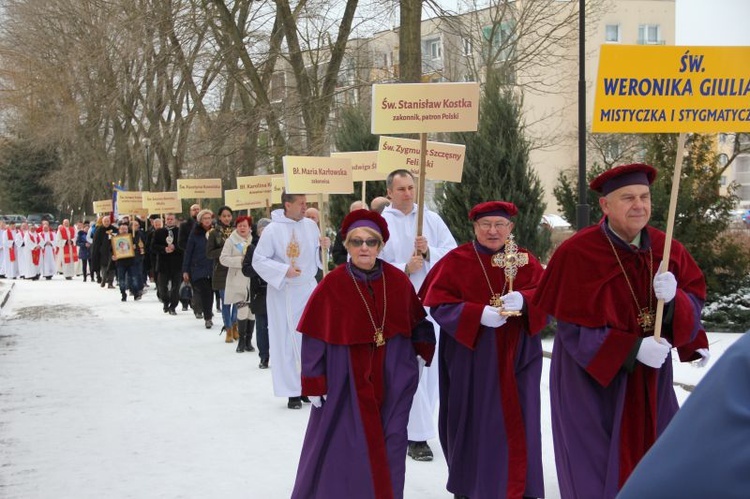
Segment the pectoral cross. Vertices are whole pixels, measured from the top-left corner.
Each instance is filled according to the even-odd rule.
[[[495,254],[492,258],[492,266],[504,268],[505,277],[508,284],[508,293],[513,292],[513,283],[518,271],[518,268],[527,265],[529,261],[528,253],[519,253],[517,244],[515,242],[513,234],[509,234],[505,244],[505,252]],[[521,311],[500,311],[501,315],[508,316],[521,316]]]

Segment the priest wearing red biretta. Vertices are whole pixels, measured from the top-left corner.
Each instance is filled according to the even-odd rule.
[[[599,201],[604,217],[599,224],[581,230],[556,250],[532,301],[558,320],[551,363],[550,386],[553,437],[558,477],[562,498],[614,498],[637,463],[666,427],[679,408],[672,384],[671,346],[676,346],[683,362],[708,357],[707,342],[700,320],[706,289],[702,273],[684,247],[676,241],[672,242],[668,271],[657,276],[663,253],[666,234],[648,225],[651,213],[650,187],[656,176],[656,169],[643,163],[616,167],[601,174],[590,183],[590,188],[602,194]],[[664,299],[663,339],[657,341],[653,336],[657,299]]]
[[[366,210],[357,210],[346,215],[340,230],[350,261],[337,267],[321,281],[309,299],[297,329],[302,333],[302,395],[310,396],[313,406],[303,446],[292,498],[331,498],[386,499],[403,497],[407,444],[407,426],[410,410],[419,379],[419,356],[429,365],[435,350],[434,331],[408,277],[399,269],[377,258],[389,236],[387,223],[380,214]]]
[[[439,435],[449,472],[447,488],[457,498],[481,499],[535,497],[544,497],[541,450],[540,409],[540,382],[542,366],[541,340],[537,334],[546,323],[546,315],[529,301],[544,270],[536,258],[510,238],[517,209],[513,203],[493,201],[479,204],[470,211],[469,218],[473,225],[475,240],[453,249],[430,270],[420,291],[424,305],[430,307],[430,314],[440,326],[438,363],[440,384]]]

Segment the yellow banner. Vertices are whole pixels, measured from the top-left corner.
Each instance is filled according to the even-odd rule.
[[[285,187],[285,180],[283,176],[279,177],[272,177],[272,187],[271,204],[281,204],[281,196],[283,191]]]
[[[418,178],[419,168],[421,145],[419,140],[398,138],[381,135],[379,144],[377,169],[384,177],[396,169],[407,169]],[[465,145],[427,141],[427,149],[425,170],[427,179],[457,182],[461,181],[465,152]]]
[[[143,192],[143,207],[150,214],[181,213],[182,211],[182,205],[177,191],[170,192]]]
[[[349,159],[351,163],[353,181],[380,181],[386,179],[377,169],[377,161],[378,151],[364,151],[362,152],[346,152],[332,153],[330,157]]]
[[[238,189],[234,189],[232,190],[226,190],[224,193],[225,204],[234,210],[240,210],[262,208],[266,208],[266,203],[269,199],[268,195],[264,193],[258,194],[257,193],[253,194],[246,190]]]
[[[180,199],[198,199],[223,198],[221,179],[177,179],[177,189]]]
[[[316,194],[320,193],[339,194],[348,194],[353,192],[351,161],[345,158],[298,156],[284,156],[283,161],[286,192],[292,194]]]
[[[93,201],[93,212],[97,214],[110,213],[112,210],[112,199],[105,199],[107,200]]]
[[[374,84],[372,88],[372,134],[418,133],[464,131],[476,131],[478,123],[479,93],[479,84],[475,82],[467,83],[436,83]]]
[[[602,45],[596,89],[592,131],[606,133],[667,133],[688,132],[705,133],[750,131],[750,47],[650,46]]]
[[[132,214],[140,210],[143,210],[142,197],[142,191],[119,191],[117,195],[117,210],[119,215]]]

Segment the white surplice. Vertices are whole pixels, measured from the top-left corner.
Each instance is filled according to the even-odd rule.
[[[323,267],[320,259],[319,228],[312,220],[306,218],[296,221],[286,217],[282,209],[272,211],[271,223],[264,229],[253,255],[253,268],[268,284],[267,295],[268,329],[274,394],[279,397],[297,397],[301,395],[301,335],[296,328],[309,297],[317,284],[315,279],[318,269]],[[286,274],[290,266],[290,259],[287,255],[291,240],[296,240],[300,252],[295,264],[301,271],[301,276],[289,279]]]
[[[40,259],[40,265],[41,275],[44,277],[51,277],[55,275],[57,265],[56,265],[55,242],[56,236],[55,232],[49,231],[43,231],[39,233],[39,243],[42,251]]]
[[[0,242],[3,246],[4,274],[8,279],[14,279],[19,276],[19,272],[17,254],[15,247],[15,239],[14,235],[16,231],[8,228],[4,230],[0,234]]]
[[[422,369],[419,383],[410,412],[407,429],[409,441],[426,441],[436,437],[435,417],[439,395],[437,362],[433,362],[431,366]],[[403,271],[415,251],[417,207],[415,203],[411,212],[405,214],[391,206],[385,208],[382,215],[387,220],[390,237],[379,257],[392,264]],[[429,260],[425,260],[423,267],[409,276],[415,290],[419,290],[429,270],[446,254],[458,245],[447,226],[438,214],[425,208],[424,213],[422,235],[427,239],[429,250]],[[439,327],[428,314],[428,318],[434,325],[436,338],[439,338]]]

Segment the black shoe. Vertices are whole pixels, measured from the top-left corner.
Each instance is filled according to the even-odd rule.
[[[259,365],[260,370],[261,369],[268,369],[269,367],[269,363],[268,359],[263,360],[262,358]]]
[[[256,350],[254,346],[251,343],[247,342],[246,349],[246,351],[251,352],[255,352]]]
[[[169,315],[171,315],[176,316],[177,314],[175,310],[171,308],[169,310]]]
[[[163,310],[164,313],[168,313],[169,311],[170,310],[166,307],[164,307]]]
[[[302,402],[307,403],[311,403],[310,399],[306,396],[301,396],[300,398]]]
[[[469,499],[469,497],[464,495],[454,494],[454,499]]]
[[[136,294],[135,293],[134,300],[137,300],[135,301],[141,300],[143,294],[144,293],[140,292]]]
[[[206,329],[211,329],[213,325],[213,323],[211,319],[206,319],[204,323]]]
[[[288,402],[288,408],[291,409],[301,409],[302,405],[302,402],[301,397],[289,397]]]
[[[416,461],[433,461],[433,453],[428,445],[426,441],[419,442],[409,441],[407,454],[411,457]]]
[[[203,319],[203,315],[202,312],[195,312],[195,315],[196,319]]]
[[[124,302],[127,300],[127,296],[126,292],[121,292],[121,301]]]
[[[188,307],[187,305],[183,305],[182,307],[182,311],[188,311]]]

